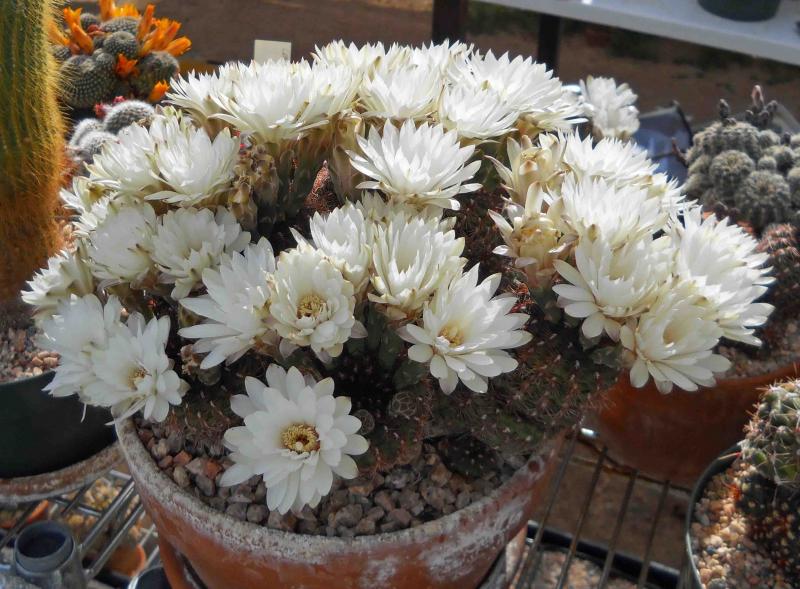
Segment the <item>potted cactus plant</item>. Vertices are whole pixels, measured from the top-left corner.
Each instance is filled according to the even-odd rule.
[[[800,473],[800,381],[789,380],[769,387],[764,393],[747,427],[745,439],[726,456],[714,463],[699,482],[693,495],[693,508],[687,516],[687,550],[690,561],[689,574],[691,586],[702,588],[720,586],[754,586],[787,589],[800,584],[800,561],[797,550]]]
[[[159,529],[162,553],[172,586],[183,588],[182,555],[206,587],[294,586],[477,587],[499,551],[529,518],[560,436],[623,371],[639,387],[654,379],[661,390],[707,386],[729,363],[713,351],[722,337],[748,338],[772,308],[754,302],[767,278],[760,258],[729,259],[728,251],[754,252],[757,241],[732,225],[702,216],[635,146],[612,139],[582,139],[573,129],[584,108],[545,67],[528,59],[483,54],[461,43],[417,47],[333,43],[317,49],[312,61],[224,65],[217,73],[175,80],[168,101],[145,124],[133,123],[104,145],[65,199],[75,211],[80,255],[100,288],[84,296],[47,292],[57,309],[42,321],[44,337],[61,357],[54,394],[78,393],[87,403],[111,409],[125,456],[147,510]],[[726,259],[725,274],[737,303],[713,295],[720,275],[696,256]],[[473,180],[483,165],[487,186],[502,184],[505,197]]]
[[[155,18],[155,5],[149,4],[142,14],[132,3],[117,6],[113,0],[99,0],[99,14],[84,13],[82,8],[74,9],[67,7],[63,8],[63,24],[52,23],[49,31],[53,53],[59,64],[59,72],[62,82],[59,86],[59,96],[65,105],[79,115],[90,112],[95,105],[111,102],[115,97],[132,98],[157,103],[168,90],[170,79],[179,72],[178,58],[191,48],[191,41],[185,36],[177,37],[181,23],[165,18]]]
[[[720,120],[695,135],[693,145],[687,153],[688,177],[686,184],[686,195],[720,218],[730,218],[759,240],[758,253],[772,269],[775,285],[761,298],[776,308],[770,320],[759,329],[765,343],[761,348],[727,345],[720,350],[732,363],[732,368],[699,396],[678,394],[665,396],[652,387],[643,391],[634,390],[622,383],[609,392],[609,400],[593,417],[592,424],[599,430],[613,457],[652,475],[690,485],[708,462],[736,441],[746,421],[747,410],[758,400],[762,388],[780,379],[798,375],[800,355],[797,318],[798,285],[797,278],[800,267],[800,253],[797,240],[800,213],[800,136],[781,136],[769,127],[777,104],[765,102],[761,89],[756,87],[753,93],[753,105],[742,122],[732,119],[727,102],[720,102]],[[674,438],[678,447],[671,453],[660,452],[658,441],[666,437]],[[709,420],[699,428],[697,420]]]
[[[709,12],[723,18],[739,21],[754,22],[768,20],[774,17],[777,13],[780,4],[780,0],[699,0],[699,5]]]
[[[39,267],[51,257],[50,267],[40,277],[60,277],[59,284],[68,292],[87,293],[91,288],[91,275],[72,263],[74,255],[58,251],[66,247],[64,227],[58,222],[60,177],[63,167],[63,123],[56,99],[57,77],[47,38],[47,28],[52,16],[53,2],[21,1],[2,11],[0,34],[4,59],[2,67],[3,116],[1,120],[2,147],[0,157],[3,180],[0,184],[3,218],[0,229],[0,350],[0,498],[46,494],[49,487],[69,485],[70,477],[64,472],[48,481],[42,474],[66,468],[91,456],[113,442],[113,432],[106,426],[109,416],[107,411],[91,408],[82,422],[85,407],[75,398],[52,400],[44,389],[52,379],[57,358],[39,351],[34,341],[35,328],[28,308],[20,299],[20,293]],[[42,302],[34,291],[24,296],[31,301]]]

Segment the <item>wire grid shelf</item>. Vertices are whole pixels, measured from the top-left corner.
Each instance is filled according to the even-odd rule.
[[[529,522],[525,548],[516,566],[506,572],[503,581],[485,584],[486,588],[529,589],[547,589],[636,587],[646,589],[683,589],[680,571],[653,561],[653,542],[659,534],[667,496],[685,497],[688,508],[688,491],[672,486],[669,482],[655,481],[614,463],[592,431],[585,428],[568,439],[542,512],[537,515],[538,521]],[[130,580],[105,569],[108,561],[135,525],[140,532],[135,544],[145,553],[144,569],[158,565],[157,531],[146,516],[129,474],[112,471],[97,481],[69,494],[48,499],[47,518],[62,520],[75,513],[93,519],[92,525],[78,539],[87,579],[96,579],[104,584],[95,586],[125,588]],[[597,543],[584,536],[593,503],[598,497],[598,482],[602,473],[610,473],[624,481],[624,490],[621,494],[609,541]],[[624,523],[635,489],[642,484],[657,490],[658,498],[646,539],[637,555],[629,555],[619,549]],[[591,477],[572,533],[565,533],[551,525],[552,517],[564,495],[565,478],[570,468],[590,469]],[[7,530],[0,530],[0,550],[9,545],[39,507],[39,501],[19,507],[17,518]],[[579,560],[588,560],[600,570],[597,579],[590,584],[574,583],[569,573]],[[110,485],[116,495],[104,509],[93,507],[85,499],[97,485]],[[544,579],[544,560],[547,552],[559,554],[560,570]],[[501,558],[497,566],[505,566]]]

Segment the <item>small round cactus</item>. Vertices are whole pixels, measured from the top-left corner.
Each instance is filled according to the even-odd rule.
[[[147,119],[155,114],[155,110],[150,104],[136,100],[128,100],[115,105],[107,112],[104,121],[104,130],[111,134],[115,135],[122,129],[136,122]]]
[[[768,169],[760,169],[747,176],[734,195],[733,204],[740,211],[742,219],[747,221],[755,230],[759,232],[771,223],[780,222],[789,218],[794,210],[788,183],[781,175]]]
[[[712,159],[708,169],[708,175],[711,182],[717,188],[724,194],[733,194],[737,189],[754,170],[755,166],[752,159],[748,155],[743,152],[734,150],[726,150],[717,155]]]
[[[132,80],[132,86],[139,96],[143,96],[151,90],[158,82],[169,81],[179,70],[179,65],[176,59],[171,55],[164,51],[157,51],[147,55],[138,62],[139,75]]]
[[[113,18],[100,24],[99,28],[102,32],[109,33],[114,33],[120,31],[124,31],[134,36],[137,34],[139,25],[139,19],[134,17],[129,17],[125,16],[121,17]]]
[[[62,92],[67,103],[76,108],[90,108],[105,98],[116,83],[113,68],[109,69],[108,64],[103,62],[98,62],[93,56],[85,55],[73,55],[62,65],[61,72],[64,82]]]
[[[77,150],[84,161],[90,161],[96,154],[100,152],[103,146],[107,143],[116,139],[115,135],[102,130],[86,133],[77,146]]]
[[[135,60],[138,56],[140,48],[135,36],[123,30],[109,34],[105,38],[103,46],[103,50],[114,56],[123,55],[126,59]]]
[[[69,141],[69,147],[77,147],[85,135],[89,133],[104,130],[104,122],[95,118],[87,118],[79,122],[75,127],[72,135]]]

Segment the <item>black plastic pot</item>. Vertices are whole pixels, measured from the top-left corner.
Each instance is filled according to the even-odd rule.
[[[107,410],[87,407],[84,415],[84,405],[74,396],[63,398],[54,398],[42,389],[54,378],[52,371],[41,375],[0,384],[0,479],[9,479],[46,473],[62,469],[93,456],[113,443],[116,438],[114,428],[108,425],[112,418]]]
[[[695,507],[702,497],[707,486],[713,477],[727,470],[733,464],[741,450],[740,445],[738,444],[729,449],[708,466],[696,483],[692,493],[685,524],[685,538],[686,566],[683,573],[683,586],[693,589],[704,589],[694,562],[691,540],[691,526],[695,521]]]
[[[711,13],[724,18],[732,20],[750,22],[769,20],[775,16],[780,4],[780,0],[699,0],[699,4],[706,10]]]

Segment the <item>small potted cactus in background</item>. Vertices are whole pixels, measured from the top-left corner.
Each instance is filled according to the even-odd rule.
[[[181,23],[165,18],[154,18],[155,5],[149,4],[141,15],[133,4],[117,6],[113,0],[99,0],[99,14],[83,13],[81,9],[63,8],[63,26],[53,24],[50,30],[53,54],[60,64],[61,83],[59,87],[59,96],[65,105],[79,113],[87,112],[97,104],[110,102],[117,97],[135,98],[153,103],[161,100],[168,89],[170,79],[180,71],[177,59],[192,46],[187,36],[177,37]]]
[[[57,357],[38,348],[34,340],[35,329],[29,308],[20,301],[20,293],[39,267],[50,258],[49,268],[41,275],[53,279],[68,292],[87,294],[94,288],[91,274],[71,253],[70,233],[61,216],[59,192],[64,162],[64,125],[56,98],[58,79],[47,37],[48,26],[53,16],[53,1],[22,0],[4,8],[0,17],[0,52],[4,57],[0,70],[3,111],[0,154],[2,218],[0,225],[0,499],[47,492],[47,477],[27,478],[64,468],[89,457],[113,442],[114,436],[104,425],[109,419],[107,411],[91,407],[82,423],[85,406],[76,398],[53,401],[43,389],[52,379]],[[25,295],[28,301],[43,302],[34,291]],[[63,473],[58,483],[69,483],[68,476]]]
[[[774,17],[777,13],[781,0],[699,0],[699,5],[712,14],[731,20],[751,22],[768,20]]]
[[[756,402],[763,387],[774,381],[800,374],[800,323],[798,316],[800,257],[797,240],[800,223],[800,135],[780,135],[770,128],[777,104],[765,102],[761,88],[753,90],[753,105],[742,121],[733,120],[727,103],[720,101],[720,120],[696,134],[687,155],[688,176],[685,188],[687,196],[702,205],[709,215],[730,219],[759,240],[758,254],[772,270],[775,283],[761,299],[774,306],[775,312],[759,331],[765,345],[758,347],[724,344],[719,351],[731,361],[731,368],[698,398],[679,394],[664,397],[652,387],[645,391],[633,390],[623,384],[611,391],[610,400],[593,418],[593,424],[600,432],[612,455],[620,461],[665,479],[691,484],[712,458],[736,441],[746,421],[748,409]],[[657,441],[669,436],[681,445],[675,452],[661,453]],[[645,425],[641,422],[642,412],[650,415]],[[698,427],[698,419],[710,420],[703,426]]]
[[[800,557],[796,548],[800,534],[800,380],[790,380],[769,387],[764,393],[747,427],[745,438],[732,455],[724,456],[711,466],[695,488],[693,511],[688,515],[687,548],[692,564],[689,571],[695,587],[768,587],[778,589],[789,589],[800,586]]]
[[[55,282],[35,281],[44,339],[62,357],[51,391],[111,409],[124,453],[146,509],[159,529],[161,553],[173,586],[183,587],[181,554],[209,589],[266,586],[476,587],[506,542],[524,525],[536,504],[550,459],[563,435],[621,374],[639,388],[653,380],[661,391],[709,386],[729,363],[715,351],[722,338],[757,344],[753,330],[767,319],[772,306],[755,302],[770,282],[755,240],[737,227],[701,214],[635,145],[610,138],[597,141],[574,132],[584,108],[545,67],[529,58],[487,55],[461,43],[413,47],[333,43],[317,49],[312,61],[227,64],[215,72],[174,80],[169,105],[124,129],[101,149],[63,197],[75,213],[78,259],[98,284],[91,294],[67,293]],[[502,185],[502,192],[485,189],[475,179],[481,167],[488,186]]]

